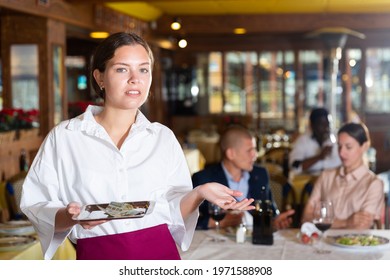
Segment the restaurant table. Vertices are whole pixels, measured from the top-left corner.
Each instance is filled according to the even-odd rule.
[[[0,260],[43,260],[43,255],[40,243],[37,241],[30,245],[24,246],[22,250],[0,251]],[[69,239],[66,239],[64,243],[59,247],[52,260],[76,260],[76,253],[75,249]]]
[[[196,230],[191,246],[187,252],[181,252],[182,259],[187,260],[283,260],[313,260],[317,259],[336,260],[356,260],[369,259],[373,260],[380,259],[390,259],[390,244],[383,245],[376,247],[346,248],[334,245],[327,242],[323,245],[325,249],[331,250],[330,254],[319,254],[315,252],[315,245],[308,245],[301,243],[298,237],[299,229],[287,229],[274,232],[274,245],[255,245],[251,243],[251,237],[247,236],[245,243],[235,243],[235,236],[223,235],[226,241],[220,242],[216,242],[212,241],[212,237],[217,233],[213,230]],[[366,230],[362,231],[350,230],[331,230],[327,231],[326,236],[333,236],[352,233],[363,233],[377,235],[385,238],[390,239],[390,230]]]

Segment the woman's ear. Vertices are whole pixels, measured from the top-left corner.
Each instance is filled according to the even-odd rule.
[[[97,69],[96,68],[93,72],[93,76],[96,82],[99,86],[102,85],[103,81],[102,73]]]

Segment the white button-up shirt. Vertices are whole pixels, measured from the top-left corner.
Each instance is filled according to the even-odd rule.
[[[293,142],[293,147],[289,155],[289,162],[291,170],[295,173],[301,173],[302,169],[301,164],[298,168],[291,167],[295,161],[302,161],[306,159],[314,156],[320,154],[322,147],[318,143],[312,136],[312,132],[306,132],[298,137],[294,143]],[[329,169],[337,167],[341,165],[341,161],[338,152],[338,145],[334,140],[333,144],[329,139],[323,143],[323,146],[332,146],[332,153],[322,160],[320,160],[311,166],[307,171],[307,173],[315,174],[319,174],[323,170]],[[330,136],[335,139],[334,135]]]
[[[180,210],[180,199],[193,188],[189,171],[181,146],[171,130],[158,123],[150,123],[139,110],[136,120],[122,146],[118,149],[102,126],[97,123],[93,115],[101,111],[102,107],[90,106],[85,113],[73,119],[62,122],[48,134],[35,158],[24,183],[21,201],[21,209],[33,224],[41,242],[45,258],[49,260],[68,235],[74,243],[77,239],[132,231],[166,223],[173,237],[182,250],[187,250],[191,242],[198,217],[198,210],[183,222]],[[77,225],[67,232],[55,233],[54,228],[56,211],[74,201],[83,204],[109,203],[113,201],[144,201],[142,200],[154,201],[155,205],[150,213],[139,219],[113,220],[87,230]]]

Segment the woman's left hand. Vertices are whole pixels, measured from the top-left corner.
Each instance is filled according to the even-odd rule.
[[[79,224],[85,229],[91,229],[100,224],[107,222],[107,220],[86,221],[77,221],[77,216],[80,214],[81,208],[80,204],[76,202],[72,202],[68,204],[66,208],[66,213],[69,218],[73,220],[76,220],[78,224]]]
[[[228,209],[235,210],[252,210],[255,208],[253,205],[249,205],[255,200],[246,198],[240,201],[236,201],[235,197],[239,197],[243,194],[239,191],[233,190],[221,184],[213,182],[214,183],[208,183],[197,187],[200,194],[204,199],[212,203],[217,205],[226,210]]]

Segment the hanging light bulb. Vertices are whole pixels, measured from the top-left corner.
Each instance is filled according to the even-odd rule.
[[[186,47],[188,43],[187,44],[187,40],[186,40],[182,38],[182,40],[181,38],[178,42],[178,46],[181,48],[185,48]]]
[[[181,27],[181,22],[179,18],[174,18],[173,22],[171,24],[171,29],[174,30],[179,30]]]

